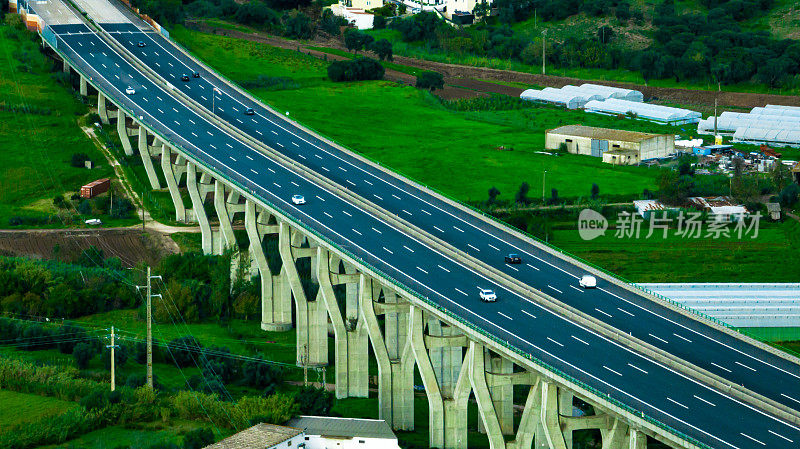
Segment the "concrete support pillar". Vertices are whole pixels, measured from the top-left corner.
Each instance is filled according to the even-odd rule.
[[[559,399],[558,388],[556,384],[546,381],[542,381],[542,402],[540,415],[542,428],[547,445],[551,449],[568,449],[561,428],[559,416]]]
[[[384,324],[385,328],[384,337],[389,358],[392,359],[399,359],[407,339],[408,329],[408,308],[399,309],[390,307],[388,308],[384,317]],[[387,304],[394,304],[398,303],[398,297],[395,292],[387,288],[383,288],[384,302]]]
[[[124,152],[125,156],[133,156],[133,151],[127,131],[126,126],[126,116],[125,112],[120,108],[117,115],[117,130]]]
[[[513,435],[514,430],[513,399],[513,386],[508,375],[513,373],[513,363],[509,360],[497,355],[493,355],[489,350],[485,349],[485,368],[487,372],[487,379],[494,406],[494,410],[497,415],[501,430],[504,435]]]
[[[468,369],[462,369],[459,365],[459,375],[452,392],[452,398],[446,398],[443,394],[434,370],[425,340],[424,329],[424,322],[421,309],[411,306],[410,315],[410,329],[413,352],[427,395],[429,406],[429,426],[430,430],[429,441],[429,446],[445,449],[465,449],[467,445],[467,406],[470,390]],[[467,353],[462,365],[471,363],[473,352],[470,348]]]
[[[394,315],[408,315],[403,310],[408,310],[408,303],[399,304],[396,294],[384,288],[384,301],[391,297],[391,302],[377,303],[374,299],[370,301],[360,301],[361,310],[366,324],[370,342],[378,364],[379,408],[379,418],[387,421],[394,429],[410,431],[414,429],[413,378],[413,368],[415,363],[410,338],[404,337],[402,341],[397,340],[396,335],[390,335],[381,331],[377,317],[382,310],[385,316]],[[394,353],[390,353],[390,345],[394,345]],[[363,286],[361,292],[367,292],[367,286]],[[404,335],[409,335],[407,330]]]
[[[217,178],[214,183],[214,203],[215,209],[219,222],[220,237],[217,245],[214,249],[215,254],[223,254],[226,250],[231,249],[236,250],[237,245],[232,223],[234,214],[238,208],[238,194],[233,190],[228,190],[231,196],[230,199],[226,194],[226,186]]]
[[[285,277],[284,281],[288,283],[295,303],[297,334],[297,364],[301,366],[321,366],[328,364],[327,311],[323,301],[308,301],[295,264],[297,257],[296,253],[303,238],[302,234],[293,230],[286,222],[279,222],[279,251],[283,265],[282,273]],[[316,257],[316,253],[308,252],[306,257]]]
[[[138,148],[147,176],[152,188],[156,190],[160,188],[160,183],[153,164],[148,143],[148,132],[144,127],[140,125],[138,131]]]
[[[261,326],[263,330],[276,331],[286,331],[292,328],[291,315],[291,294],[287,284],[283,280],[281,276],[273,275],[269,266],[267,258],[263,248],[263,237],[268,234],[278,234],[280,227],[276,224],[269,224],[270,213],[263,210],[259,211],[258,205],[247,199],[245,205],[245,227],[250,242],[249,251],[251,258],[254,262],[260,276],[262,305],[262,314]]]
[[[345,277],[345,281],[339,280],[339,272],[340,260],[321,247],[317,247],[317,261],[316,268],[319,285],[319,298],[324,302],[334,331],[336,394],[337,398],[356,397],[368,397],[368,333],[363,313],[359,313],[358,302],[373,302],[371,280],[366,275],[357,274],[358,284],[365,287],[357,289],[362,292],[361,296],[356,298],[355,310],[346,310],[346,316],[342,314],[334,293],[332,278],[336,277],[336,283],[350,285],[354,283],[346,281],[352,276]]]
[[[201,247],[204,254],[212,254],[213,250],[213,235],[204,205],[204,201],[207,195],[213,188],[209,182],[203,183],[203,178],[208,178],[206,174],[201,174],[201,179],[199,183],[197,177],[198,171],[196,165],[187,161],[187,177],[186,184],[192,203],[192,208],[196,219],[201,229]]]
[[[107,125],[110,123],[106,103],[106,98],[103,93],[98,91],[98,114],[101,120],[101,124]]]
[[[624,449],[628,444],[628,425],[620,419],[614,419],[609,428],[601,428],[602,445],[602,449]]]
[[[640,431],[636,429],[631,428],[629,432],[629,449],[646,449],[647,445],[647,438],[645,434]]]
[[[573,417],[573,405],[574,395],[566,389],[559,387],[559,398],[558,402],[559,408],[559,415],[562,417]],[[562,432],[564,438],[565,444],[568,449],[572,449],[573,441],[573,435],[571,430],[567,429],[563,429]]]
[[[67,60],[63,60],[63,64],[62,68],[63,72],[69,74],[71,70],[71,66],[69,64]]]
[[[489,360],[492,354],[481,345],[475,342],[470,342],[472,354],[472,360],[469,366],[469,376],[478,407],[479,419],[487,433],[491,449],[530,449],[537,431],[537,425],[540,421],[542,396],[539,378],[533,372],[523,372],[513,373],[513,363],[511,371],[505,368],[504,363]],[[511,432],[507,432],[503,427],[504,422],[500,419],[508,402],[513,406],[513,393],[511,398],[505,398],[505,388],[513,389],[514,384],[521,385],[530,385],[525,405],[514,440],[506,442],[503,434],[513,434],[513,414],[511,425]],[[489,369],[497,370],[499,365],[502,374],[489,371]],[[495,394],[499,394],[501,398],[495,398]],[[495,384],[495,388],[490,387]]]
[[[442,346],[429,349],[430,357],[432,365],[441,389],[442,395],[446,397],[452,397],[462,364],[463,356],[463,351],[461,347]],[[428,322],[428,333],[430,336],[443,337],[450,337],[458,333],[455,329],[435,318],[431,318]]]
[[[80,95],[84,96],[88,96],[88,84],[86,79],[84,76],[80,76],[79,87],[79,91]]]
[[[186,222],[186,212],[179,188],[180,174],[176,169],[172,161],[172,150],[169,145],[163,143],[161,154],[161,166],[176,213],[176,220],[182,222]],[[124,117],[124,112],[120,110],[120,117]],[[118,119],[118,123],[124,123],[124,119]]]

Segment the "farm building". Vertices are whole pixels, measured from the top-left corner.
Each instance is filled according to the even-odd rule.
[[[578,87],[585,90],[589,90],[597,94],[602,95],[604,99],[612,98],[636,102],[643,102],[644,100],[642,92],[641,91],[601,85],[585,83]]]
[[[587,103],[592,101],[599,102],[610,99],[617,99],[638,102],[643,102],[643,96],[641,92],[632,90],[586,83],[580,86],[568,85],[558,88],[548,87],[541,90],[529,89],[520,94],[520,99],[558,105],[571,109],[583,108]]]
[[[591,101],[585,104],[584,108],[588,112],[609,115],[622,115],[664,124],[677,125],[691,123],[698,123],[701,119],[701,113],[690,110],[624,100],[610,98],[604,101]]]
[[[666,157],[674,153],[674,135],[664,134],[654,134],[612,129],[590,127],[579,125],[569,125],[546,131],[545,149],[556,150],[565,145],[569,153],[602,157],[604,162],[616,165],[632,165],[650,159]]]

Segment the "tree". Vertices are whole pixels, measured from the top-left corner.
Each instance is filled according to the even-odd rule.
[[[427,71],[417,75],[416,82],[416,88],[427,89],[431,92],[437,89],[443,89],[444,85],[443,76],[441,73],[431,71]]]
[[[258,361],[249,361],[242,364],[242,382],[247,385],[252,387],[261,389],[274,390],[278,383],[280,383],[284,374],[283,370],[279,367],[262,363]],[[259,359],[263,358],[263,354],[257,354],[255,358]]]
[[[376,15],[373,20],[373,29],[384,29],[386,28],[387,22],[386,17],[385,17],[381,15]]]
[[[593,183],[591,189],[591,199],[595,200],[598,198],[600,191],[599,186],[595,183]]]
[[[350,51],[354,51],[354,54],[358,54],[358,52],[367,48],[371,45],[374,40],[372,36],[354,29],[349,29],[345,31],[344,39],[346,48]]]
[[[501,193],[497,188],[493,186],[489,189],[488,193],[488,197],[487,204],[490,205],[495,203],[497,198]]]
[[[184,336],[170,341],[167,346],[168,350],[171,355],[173,360],[178,367],[186,367],[196,363],[195,360],[195,354],[199,352],[202,346],[198,340],[192,336]]]
[[[489,15],[491,9],[491,5],[484,0],[479,3],[476,3],[474,8],[472,12],[476,18],[482,19]]]
[[[379,62],[369,58],[358,58],[354,60],[334,61],[328,68],[328,75],[331,80],[336,82],[347,81],[372,80],[382,79],[384,75],[385,70]]]
[[[71,161],[71,165],[74,167],[81,168],[85,167],[85,162],[91,159],[89,157],[87,154],[83,153],[74,153],[72,156]]]
[[[313,37],[314,33],[314,29],[310,18],[302,12],[299,12],[293,16],[288,14],[284,14],[283,19],[285,30],[285,36],[296,39],[309,39]]]
[[[614,34],[614,30],[610,26],[604,25],[599,28],[597,32],[597,36],[600,43],[605,44],[610,42]]]
[[[127,345],[119,344],[117,340],[117,347],[114,351],[115,367],[118,369],[123,367],[126,363],[128,359],[129,351]],[[109,350],[104,350],[101,357],[102,362],[106,369],[110,369],[111,352],[109,348]]]
[[[183,442],[183,449],[200,449],[214,443],[214,435],[210,428],[200,428],[188,432],[184,437]]]
[[[778,196],[779,198],[779,203],[784,207],[793,207],[798,201],[798,196],[800,193],[800,185],[792,183],[788,185],[782,190]]]
[[[526,205],[531,202],[527,196],[530,189],[529,183],[523,181],[515,195],[515,201],[517,204]]]
[[[552,188],[551,191],[551,197],[548,202],[548,204],[552,205],[556,205],[560,203],[561,202],[559,197],[558,196],[558,191],[556,188]]]
[[[74,348],[72,353],[76,363],[76,366],[80,369],[86,369],[91,361],[97,353],[96,346],[89,343],[83,342],[76,344]]]
[[[327,416],[333,405],[333,394],[325,390],[311,387],[305,387],[296,393],[295,400],[298,405],[301,414],[316,416]]]
[[[384,60],[393,61],[393,50],[391,42],[384,38],[374,42],[370,45],[370,49],[377,54],[380,60]]]
[[[55,331],[54,338],[57,343],[57,346],[60,352],[64,354],[72,354],[77,343],[83,339],[87,338],[87,334],[85,329],[81,327],[69,324],[65,324]]]

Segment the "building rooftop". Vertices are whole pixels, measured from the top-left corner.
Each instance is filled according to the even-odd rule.
[[[356,437],[369,438],[396,439],[395,435],[388,424],[383,420],[326,417],[308,416],[300,416],[289,421],[288,425],[299,429],[303,429],[307,435],[318,435],[330,437],[346,437],[351,438]]]
[[[590,127],[581,125],[567,125],[547,131],[549,133],[605,140],[610,140],[630,142],[638,142],[655,137],[662,136],[662,134],[655,134],[631,131],[603,128]]]
[[[263,449],[271,447],[281,443],[303,433],[302,429],[262,423],[251,427],[235,434],[214,444],[207,446],[203,449]]]

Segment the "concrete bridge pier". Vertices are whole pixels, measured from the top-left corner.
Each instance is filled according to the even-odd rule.
[[[109,116],[106,104],[106,97],[102,92],[98,92],[98,104],[97,108],[99,116],[103,125],[107,125],[110,123]]]
[[[341,273],[342,260],[321,247],[317,247],[316,268],[319,287],[317,301],[324,302],[334,333],[336,398],[357,397],[368,397],[368,334],[363,313],[359,313],[358,307],[359,301],[372,301],[371,280],[362,274],[356,273]],[[346,289],[353,284],[363,286],[358,289],[361,293],[353,303],[345,300],[345,313],[343,315],[333,287],[344,284]]]
[[[180,222],[186,222],[186,211],[179,188],[179,184],[182,176],[186,169],[185,162],[181,163],[182,157],[176,153],[176,163],[173,165],[172,158],[173,151],[168,144],[163,143],[161,153],[161,166],[176,213],[176,220]],[[124,114],[124,112],[120,110],[120,114]]]
[[[140,125],[138,131],[138,149],[150,184],[153,189],[160,189],[160,183],[152,161],[151,147],[148,142],[149,134],[146,129]],[[154,143],[158,140],[156,137]]]
[[[323,300],[309,301],[297,270],[296,262],[300,258],[308,257],[317,258],[316,248],[306,247],[301,246],[306,237],[299,231],[293,230],[288,223],[281,221],[279,225],[279,251],[282,262],[282,273],[285,277],[284,281],[289,285],[295,306],[295,315],[297,330],[297,365],[302,366],[323,366],[328,364],[327,311]]]
[[[122,109],[118,109],[117,114],[117,129],[118,135],[122,145],[125,156],[133,156],[133,151],[132,147],[127,130],[126,123],[127,118],[126,114]]]
[[[199,170],[197,165],[187,160],[187,178],[186,183],[192,204],[192,209],[196,219],[201,229],[201,247],[204,254],[212,254],[213,250],[213,234],[205,208],[205,200],[208,194],[215,189],[211,182],[212,178],[207,174],[201,170]],[[200,172],[200,178],[198,182],[198,172]]]
[[[80,95],[84,96],[88,96],[88,84],[86,79],[84,76],[80,76],[79,85],[79,91]]]
[[[451,390],[444,390],[437,375],[431,360],[430,350],[440,348],[467,347],[467,338],[462,335],[458,336],[454,335],[442,336],[425,334],[426,323],[430,331],[431,316],[424,319],[422,309],[411,305],[410,312],[410,329],[413,352],[427,395],[429,407],[429,446],[444,449],[467,449],[467,406],[470,393],[470,385],[468,377],[468,367],[474,353],[470,349],[458,367],[458,375],[455,383]],[[438,330],[434,325],[434,331]]]
[[[68,61],[67,60],[63,60],[62,63],[63,63],[62,67],[62,71],[65,73],[70,74],[71,72],[71,67]]]
[[[262,209],[249,199],[245,201],[245,227],[250,243],[249,250],[250,256],[260,276],[262,313],[261,329],[271,331],[286,331],[292,328],[291,292],[281,276],[272,274],[263,246],[263,240],[266,235],[277,235],[279,231],[279,225],[270,223],[271,214],[267,211]]]
[[[405,301],[399,302],[396,293],[387,287],[382,287],[384,302],[377,302],[379,296],[374,293],[377,289],[373,289],[372,298],[361,300],[360,305],[373,351],[376,357],[378,366],[379,406],[379,418],[387,421],[395,430],[414,430],[414,394],[413,387],[415,362],[408,329],[408,316],[410,305]],[[401,334],[397,328],[398,316],[402,316],[402,322],[407,326]],[[377,316],[384,315],[384,330],[382,333]],[[367,291],[366,284],[361,290]],[[373,285],[378,283],[373,280]]]
[[[217,178],[214,182],[214,206],[219,222],[219,233],[220,237],[214,250],[214,254],[223,254],[230,249],[238,253],[237,244],[233,228],[234,215],[239,212],[243,212],[245,208],[243,204],[239,204],[240,194],[234,189],[226,188],[225,184]]]

